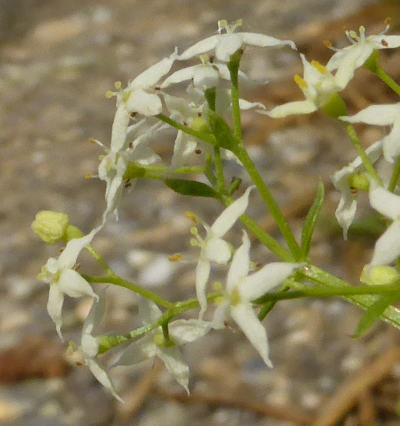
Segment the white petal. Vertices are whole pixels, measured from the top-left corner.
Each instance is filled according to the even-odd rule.
[[[169,72],[177,56],[173,54],[168,57],[163,59],[146,70],[137,76],[133,81],[129,83],[128,88],[133,90],[150,88],[157,84],[160,79]]]
[[[97,326],[102,322],[104,315],[106,307],[106,300],[105,293],[107,288],[104,288],[101,293],[99,298],[97,302],[93,301],[90,311],[84,322],[82,330],[82,334],[93,334]]]
[[[160,99],[158,95],[149,93],[141,89],[131,92],[131,93],[126,103],[127,110],[130,112],[137,112],[145,116],[153,116],[162,113],[162,104]]]
[[[138,137],[135,141],[133,147],[131,151],[127,153],[127,159],[129,162],[142,164],[143,165],[149,165],[161,160],[160,156],[153,151],[149,144],[149,139],[153,136],[150,134],[145,134]]]
[[[379,186],[371,185],[369,196],[370,203],[373,208],[385,216],[393,220],[400,218],[400,196],[393,193]]]
[[[187,67],[179,70],[173,73],[161,84],[160,88],[165,88],[171,85],[172,84],[176,84],[193,79],[196,71],[201,65],[194,65],[196,66]]]
[[[113,366],[126,366],[138,363],[155,356],[157,352],[157,347],[153,340],[151,334],[142,338],[137,341],[132,343],[122,352],[121,356],[118,360]]]
[[[89,334],[82,333],[81,342],[81,349],[86,359],[94,358],[97,356],[99,348],[99,342],[97,338]]]
[[[93,297],[98,300],[98,296],[94,293],[90,285],[79,273],[74,270],[70,269],[66,269],[61,272],[60,277],[58,283],[60,291],[71,297],[75,298],[85,296],[89,296]]]
[[[212,323],[212,327],[215,329],[221,329],[225,328],[225,322],[228,318],[229,317],[230,305],[228,301],[224,301],[221,305],[218,305],[214,313],[214,315]]]
[[[234,320],[242,330],[250,342],[260,355],[264,361],[266,365],[272,368],[272,364],[269,358],[269,349],[266,330],[258,319],[250,304],[241,303],[236,306],[231,308],[231,315]]]
[[[162,315],[161,311],[155,303],[141,296],[138,303],[139,309],[139,316],[144,326],[145,325],[152,324],[159,320]]]
[[[212,236],[206,239],[206,245],[201,255],[209,261],[212,262],[223,265],[228,263],[231,257],[231,252],[230,245],[224,240],[220,238]]]
[[[209,65],[202,65],[198,67],[194,75],[193,83],[195,87],[197,87],[203,90],[217,86],[219,79],[219,75],[218,71]]]
[[[47,306],[47,310],[49,315],[55,324],[57,332],[61,340],[63,340],[61,331],[62,321],[62,310],[64,298],[63,292],[59,289],[57,284],[51,284],[49,290],[49,296]]]
[[[339,117],[341,120],[352,123],[356,123],[361,122],[373,125],[389,125],[400,119],[400,102],[395,104],[372,105],[362,110],[353,116],[349,116]]]
[[[232,33],[230,34],[223,34],[219,36],[218,42],[215,50],[215,54],[217,59],[224,62],[229,62],[230,58],[236,51],[240,49],[243,43],[243,40],[240,33]]]
[[[175,342],[180,345],[187,343],[192,342],[202,337],[210,331],[211,326],[209,322],[204,321],[200,320],[191,319],[189,320],[177,320],[169,324],[169,332]]]
[[[242,244],[236,251],[233,258],[228,274],[227,279],[227,285],[226,290],[230,293],[232,292],[238,283],[248,275],[250,262],[249,252],[250,250],[250,241],[245,231],[243,231]]]
[[[307,100],[303,101],[297,101],[291,102],[278,106],[274,108],[270,111],[256,111],[269,116],[273,118],[282,118],[290,115],[303,114],[308,114],[313,112],[318,109],[316,105],[310,101]]]
[[[375,246],[373,257],[371,261],[371,266],[375,266],[391,264],[393,262],[400,256],[400,221],[394,221],[391,226],[387,229],[377,241]]]
[[[381,49],[394,48],[400,47],[400,36],[396,35],[373,35],[368,37],[367,36],[368,41],[374,43],[376,47],[377,48]]]
[[[124,402],[120,396],[117,393],[111,380],[103,368],[99,367],[101,366],[94,360],[92,359],[88,359],[87,358],[86,363],[88,367],[96,379],[115,397],[118,401],[122,403]]]
[[[111,142],[111,147],[110,147],[112,151],[117,152],[122,149],[126,141],[127,133],[130,119],[129,114],[123,101],[118,107],[115,115],[114,120],[112,127]]]
[[[255,300],[273,288],[279,285],[297,269],[301,266],[301,264],[280,262],[276,262],[265,265],[262,269],[245,278],[245,279],[240,287],[240,294],[249,301]]]
[[[72,268],[75,264],[78,257],[82,249],[91,244],[92,241],[97,232],[102,228],[98,227],[93,229],[90,233],[80,238],[70,240],[61,254],[58,259],[58,264],[60,269],[65,268]]]
[[[184,51],[181,55],[177,56],[179,60],[186,60],[191,58],[195,56],[201,55],[201,54],[209,51],[215,48],[218,42],[218,40],[220,36],[218,35],[214,35],[200,41]]]
[[[175,139],[173,155],[171,161],[170,169],[173,170],[184,166],[188,160],[194,153],[197,146],[197,142],[187,135],[182,132],[183,131],[178,131],[176,139]]]
[[[163,94],[166,106],[169,112],[175,116],[177,120],[184,121],[190,119],[188,118],[193,118],[197,116],[198,110],[192,108],[187,100],[183,98],[166,94]]]
[[[203,318],[202,317],[207,308],[207,300],[206,291],[208,280],[210,273],[210,262],[200,257],[196,269],[196,296],[199,302],[200,306],[200,311],[199,318]]]
[[[248,205],[248,201],[250,192],[255,186],[250,186],[241,197],[236,200],[222,212],[220,216],[216,220],[211,227],[211,229],[217,236],[222,237],[234,224],[241,215],[243,215]]]
[[[343,193],[341,197],[337,208],[335,213],[337,220],[343,231],[343,236],[344,240],[347,240],[348,230],[352,223],[354,219],[356,213],[357,207],[357,202],[355,198],[351,195],[350,190],[349,192]]]
[[[297,50],[296,46],[294,42],[290,40],[280,40],[270,36],[262,34],[245,32],[240,33],[244,42],[249,45],[261,47],[281,47],[288,46],[295,50]]]
[[[266,109],[265,105],[259,102],[250,102],[244,99],[239,99],[239,105],[241,110],[248,110],[253,108],[257,108]]]
[[[366,43],[362,44],[357,44],[350,47],[342,57],[335,75],[335,79],[341,89],[344,89],[353,77],[355,70],[363,65],[373,52],[373,47],[369,44]]]
[[[189,385],[189,368],[183,359],[180,351],[178,347],[174,346],[175,347],[164,348],[158,352],[158,356],[162,359],[166,367],[171,373],[179,384],[183,386],[187,393],[189,394],[188,383]]]
[[[396,120],[391,131],[387,136],[383,138],[382,143],[383,141],[383,150],[385,159],[392,164],[400,154],[400,114],[398,119]]]

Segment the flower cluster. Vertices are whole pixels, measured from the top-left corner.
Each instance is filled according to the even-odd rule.
[[[248,161],[241,138],[239,111],[257,108],[257,112],[276,118],[322,110],[349,126],[358,122],[393,127],[390,133],[365,151],[358,146],[360,156],[333,176],[334,185],[342,194],[336,214],[345,236],[356,214],[356,191],[368,189],[371,207],[394,221],[377,242],[370,267],[379,267],[391,264],[400,257],[400,197],[393,192],[374,171],[374,165],[383,156],[389,163],[398,162],[400,155],[400,104],[372,106],[352,116],[347,116],[344,103],[339,94],[349,83],[358,67],[367,62],[377,49],[400,47],[400,36],[366,36],[362,26],[359,34],[347,32],[351,46],[337,50],[325,66],[300,54],[304,70],[303,77],[296,75],[295,80],[305,96],[305,101],[290,102],[269,110],[263,105],[238,98],[238,84],[249,79],[239,68],[240,59],[247,46],[296,49],[294,42],[260,34],[237,31],[242,21],[233,22],[219,21],[217,33],[200,41],[179,54],[178,49],[143,72],[124,87],[118,81],[115,92],[108,92],[107,97],[116,97],[116,108],[109,146],[93,140],[104,148],[105,154],[101,156],[97,176],[106,183],[105,206],[101,224],[85,235],[70,224],[67,216],[60,213],[42,212],[33,224],[33,230],[48,244],[63,242],[67,244],[58,258],[49,258],[38,278],[49,285],[48,313],[55,324],[58,335],[62,338],[62,308],[65,295],[75,298],[85,296],[93,297],[93,305],[83,325],[81,343],[76,351],[96,378],[112,395],[121,400],[104,366],[97,359],[100,354],[129,340],[129,344],[122,352],[114,366],[131,365],[153,357],[159,357],[179,384],[189,391],[189,369],[182,354],[182,346],[204,336],[213,329],[225,328],[229,318],[234,321],[267,365],[271,367],[267,336],[258,307],[259,301],[273,289],[291,281],[309,257],[299,246],[265,185],[246,165]],[[137,179],[147,177],[160,180],[180,194],[207,196],[221,200],[227,206],[210,226],[192,213],[187,215],[196,223],[191,229],[191,246],[199,248],[195,275],[196,301],[172,303],[137,285],[130,284],[116,275],[91,246],[92,241],[108,221],[118,218],[118,210],[125,188],[132,187]],[[263,242],[283,260],[255,268],[250,261],[250,239],[244,230],[241,244],[237,249],[227,241],[226,234],[240,219],[244,220],[253,186],[249,186],[240,197],[234,195],[240,184],[237,178],[228,189],[222,168],[222,159],[233,159],[246,168],[274,217],[291,253],[265,232]],[[143,326],[124,336],[93,336],[105,313],[105,290],[98,296],[90,284],[99,282],[120,285],[139,294],[139,316]],[[107,280],[100,281],[79,273],[77,258],[86,247],[107,271]],[[176,132],[172,157],[168,162],[152,149],[151,142],[172,127]],[[227,268],[226,284],[215,293],[207,292],[214,263]],[[199,169],[210,185],[188,179],[175,179],[180,173],[195,174]],[[198,319],[174,319],[192,307],[200,308]],[[185,96],[176,96],[175,86],[186,84]],[[206,321],[210,304],[217,304],[212,316]],[[179,66],[193,60],[199,63]],[[230,117],[235,129],[231,132]]]

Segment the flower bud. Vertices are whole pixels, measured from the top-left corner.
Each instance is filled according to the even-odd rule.
[[[369,181],[367,177],[364,173],[355,173],[350,176],[349,177],[349,187],[356,190],[367,191],[369,190]]]
[[[64,242],[67,242],[73,239],[80,238],[84,236],[84,235],[80,229],[75,226],[71,225],[69,225],[66,230],[65,234],[64,235]]]
[[[362,282],[369,285],[390,285],[394,284],[398,281],[400,281],[400,273],[396,268],[384,265],[385,266],[379,266],[371,268],[368,264],[364,269],[361,275],[360,280]]]
[[[201,117],[197,117],[192,121],[191,126],[191,128],[196,131],[198,132],[205,133],[209,133],[210,131],[207,121],[203,118]]]
[[[41,239],[48,244],[53,245],[64,240],[67,229],[69,225],[69,219],[68,215],[63,213],[52,211],[43,210],[37,213],[31,227],[34,233]]]

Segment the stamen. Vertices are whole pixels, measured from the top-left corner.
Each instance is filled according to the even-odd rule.
[[[90,143],[94,143],[100,146],[104,149],[106,149],[105,145],[101,142],[98,140],[94,138],[90,138],[89,141]]]
[[[180,253],[177,253],[173,255],[168,258],[169,261],[172,262],[181,262],[185,259],[184,258]]]
[[[311,65],[321,73],[321,74],[326,75],[328,74],[326,67],[319,62],[315,60],[312,60],[311,63]]]
[[[185,216],[195,224],[197,225],[199,222],[198,218],[194,213],[187,211],[185,212]]]
[[[297,85],[303,90],[307,89],[308,88],[308,84],[300,75],[296,74],[294,77],[294,80]]]
[[[114,87],[118,90],[121,90],[122,86],[122,82],[121,81],[117,81],[114,83]]]

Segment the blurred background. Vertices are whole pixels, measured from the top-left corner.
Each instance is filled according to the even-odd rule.
[[[191,368],[191,397],[187,396],[156,361],[111,371],[117,389],[126,402],[123,406],[107,394],[86,368],[71,366],[46,310],[48,286],[35,278],[49,256],[57,256],[58,247],[47,247],[32,234],[30,226],[36,212],[46,208],[68,213],[72,223],[87,232],[100,222],[104,205],[104,183],[84,176],[96,172],[101,149],[88,141],[92,136],[108,144],[116,104],[103,96],[118,79],[124,83],[177,47],[181,50],[216,31],[217,19],[243,19],[245,30],[294,40],[306,57],[325,63],[332,53],[322,43],[327,39],[337,46],[345,45],[344,30],[365,25],[370,33],[382,32],[386,16],[393,18],[392,32],[399,34],[400,3],[353,0],[168,0],[66,0],[0,0],[0,185],[2,197],[0,208],[0,425],[138,425],[142,426],[229,425],[399,425],[400,395],[399,332],[381,322],[362,340],[351,338],[362,312],[342,300],[305,300],[280,303],[266,319],[274,369],[268,369],[241,333],[215,332],[185,348],[185,357]],[[340,126],[319,114],[275,120],[246,113],[243,120],[246,144],[297,233],[313,199],[319,175],[327,185],[327,200],[321,223],[317,230],[312,254],[313,262],[356,284],[362,267],[370,257],[377,228],[362,216],[345,243],[332,215],[339,199],[330,182],[330,175],[353,158],[355,153]],[[189,226],[183,212],[189,208],[210,222],[220,213],[221,207],[211,200],[184,199],[156,182],[141,182],[123,199],[119,223],[110,223],[95,240],[95,246],[122,277],[133,279],[173,301],[193,296],[194,286],[193,265],[169,263],[168,256],[177,252],[194,255],[189,244]],[[242,63],[252,78],[271,81],[269,85],[242,94],[248,99],[260,101],[271,107],[303,96],[293,81],[293,74],[302,72],[299,56],[288,50],[248,50]],[[395,96],[369,73],[361,69],[344,94],[351,114],[373,103],[397,102]],[[137,326],[137,297],[123,289],[109,288],[105,331],[127,331]],[[65,339],[79,341],[82,322],[90,308],[91,299],[66,300],[64,311]],[[273,222],[259,199],[254,195],[248,212],[268,231],[277,235]],[[396,79],[400,78],[400,52],[384,51],[384,68]],[[381,137],[381,129],[358,127],[365,147]],[[275,259],[254,241],[253,260],[265,263]],[[171,154],[171,143],[161,141],[152,146],[165,159]],[[89,257],[81,256],[82,271],[101,273]],[[250,182],[236,165],[228,165],[229,173]],[[239,227],[230,232],[231,241],[240,242]]]

